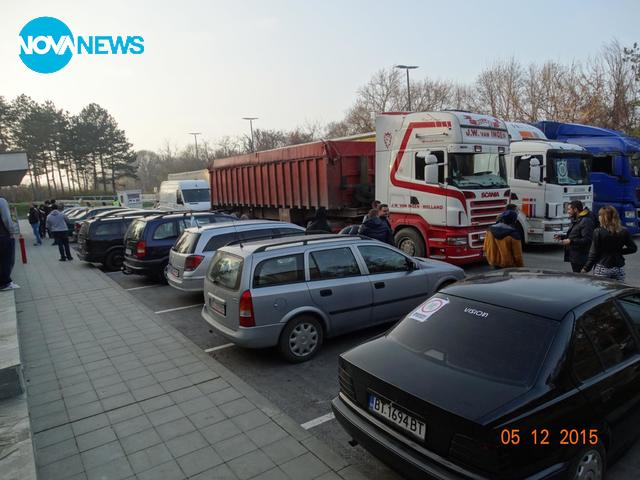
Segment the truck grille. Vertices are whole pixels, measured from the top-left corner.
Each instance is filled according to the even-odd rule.
[[[504,211],[508,201],[505,197],[504,199],[478,200],[474,200],[470,202],[470,220],[472,226],[486,226],[494,224],[497,216]]]

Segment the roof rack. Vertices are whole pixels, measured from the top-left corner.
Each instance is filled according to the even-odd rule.
[[[327,235],[317,236],[304,240],[293,240],[285,241],[269,245],[264,245],[258,248],[253,252],[256,253],[263,252],[270,248],[285,246],[289,244],[300,244],[303,246],[312,243],[320,243],[324,241],[342,241],[365,240],[371,240],[371,238],[361,235],[352,235],[330,234],[325,234]]]
[[[270,233],[272,234],[252,238],[244,240],[238,239],[239,240],[234,240],[224,245],[226,246],[241,245],[244,243],[248,243],[261,240],[282,238],[289,236],[301,236],[304,232],[297,232],[293,233],[288,233],[278,234]]]

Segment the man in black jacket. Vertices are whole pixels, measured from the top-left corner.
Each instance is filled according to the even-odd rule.
[[[32,228],[34,235],[36,243],[33,245],[42,245],[42,242],[40,234],[40,217],[41,213],[36,203],[34,201],[29,209],[28,216],[28,221]]]
[[[580,272],[587,262],[593,236],[595,225],[588,209],[584,208],[582,202],[578,200],[573,200],[568,207],[567,212],[571,220],[571,225],[565,235],[557,235],[556,238],[565,246],[564,262],[571,262],[572,272]]]

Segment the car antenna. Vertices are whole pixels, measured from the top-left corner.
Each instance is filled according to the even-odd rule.
[[[232,224],[236,233],[238,237],[238,243],[241,249],[243,248],[242,241],[241,237],[240,239],[240,234],[235,224],[236,222],[235,218],[232,222]]]

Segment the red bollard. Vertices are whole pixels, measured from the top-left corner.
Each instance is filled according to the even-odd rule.
[[[20,249],[21,253],[22,263],[25,264],[27,263],[26,244],[24,239],[22,235],[20,235],[19,239]]]

